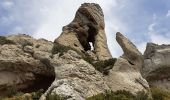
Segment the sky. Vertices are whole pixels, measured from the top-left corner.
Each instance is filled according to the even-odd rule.
[[[122,50],[116,41],[115,36],[116,32],[120,32],[132,41],[143,54],[145,49],[148,42],[152,42],[158,44],[170,44],[170,0],[1,0],[0,5],[0,35],[6,36],[8,35],[21,33],[30,35],[35,38],[44,38],[48,40],[52,41],[60,35],[62,31],[62,27],[68,24],[72,21],[75,16],[76,11],[82,3],[88,2],[91,3],[98,3],[101,7],[103,9],[105,21],[106,26],[105,27],[108,45],[113,57],[117,57],[123,54]]]

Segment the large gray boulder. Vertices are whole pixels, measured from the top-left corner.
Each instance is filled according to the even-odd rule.
[[[148,43],[146,49],[144,53],[144,58],[145,58],[144,62],[144,66],[142,71],[143,75],[149,83],[151,87],[158,87],[163,89],[168,90],[170,91],[170,45],[164,45],[166,44],[160,45],[159,45],[152,43]]]

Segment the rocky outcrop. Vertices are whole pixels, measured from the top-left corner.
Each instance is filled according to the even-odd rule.
[[[130,92],[135,93],[139,91],[147,91],[149,90],[149,86],[146,80],[141,76],[140,69],[141,68],[143,63],[142,54],[141,54],[133,43],[125,37],[119,32],[116,35],[116,39],[119,44],[122,48],[124,52],[124,54],[120,57],[117,60],[115,64],[111,70],[108,76],[106,76],[106,81],[108,85],[111,89],[113,91],[119,90],[123,90],[132,91]]]
[[[59,54],[55,54],[53,59],[52,62],[52,66],[56,67],[55,68],[56,79],[55,80],[46,92],[41,98],[41,100],[45,100],[47,95],[50,94],[58,94],[63,97],[67,98],[67,100],[83,100],[88,97],[99,94],[99,93],[103,93],[107,90],[109,90],[109,89],[105,82],[104,83],[103,75],[99,72],[90,64],[83,59],[82,58],[81,56],[74,51],[72,50],[67,51],[64,55],[59,57]]]
[[[107,42],[105,34],[104,16],[102,10],[98,4],[90,3],[84,3],[78,10],[74,19],[70,24],[64,27],[62,33],[53,43],[43,39],[36,40],[29,36],[25,35],[16,35],[8,36],[7,39],[15,43],[13,44],[6,44],[0,45],[0,93],[5,93],[6,89],[11,86],[15,86],[19,90],[30,90],[38,87],[42,88],[43,83],[50,82],[44,86],[49,86],[46,92],[41,96],[40,100],[46,100],[48,95],[52,94],[56,94],[61,96],[68,100],[85,100],[85,98],[102,93],[103,93],[107,90],[117,91],[118,90],[125,90],[135,93],[139,91],[148,91],[149,86],[145,79],[141,75],[140,70],[143,65],[143,59],[142,55],[131,41],[118,32],[116,35],[116,39],[119,44],[122,48],[124,52],[124,54],[116,60],[112,59],[111,55],[108,49]],[[107,74],[106,75],[99,71],[97,69],[95,64],[101,64],[103,68],[98,68],[106,70]],[[90,42],[93,44],[94,50],[91,49]],[[105,60],[108,64],[105,66]]]
[[[127,48],[123,51],[125,52],[124,56],[118,58],[115,64],[111,69],[108,75],[104,75],[100,72],[95,69],[93,65],[83,59],[82,55],[72,50],[65,52],[62,56],[58,56],[60,55],[59,53],[54,55],[53,54],[53,59],[51,61],[52,66],[54,66],[55,70],[56,77],[55,80],[43,96],[42,94],[41,100],[45,100],[48,95],[51,94],[58,94],[63,97],[64,97],[68,100],[83,100],[88,97],[99,94],[99,93],[103,93],[107,90],[117,91],[118,90],[126,90],[131,92],[135,94],[139,91],[144,91],[148,92],[149,88],[149,86],[146,80],[142,77],[139,69],[142,65],[141,61],[136,60],[142,58],[142,54],[139,52],[135,52],[138,51],[136,48],[129,40],[119,33],[117,33],[117,38],[121,46],[123,45],[122,49],[123,48]],[[134,60],[128,59],[124,58],[126,57],[130,57],[135,55],[136,59]],[[129,52],[133,55],[126,55],[128,51]],[[132,51],[131,52],[132,49],[136,49]],[[127,60],[131,60],[131,62]]]
[[[169,74],[170,70],[170,45],[159,45],[152,43],[148,43],[146,49],[144,53],[144,58],[145,58],[144,62],[144,66],[142,71],[143,75],[149,83],[151,87],[159,87],[163,89],[168,90],[170,91],[170,72]]]
[[[131,65],[135,65],[136,67],[134,68],[140,70],[142,68],[143,62],[143,56],[142,55],[133,43],[125,37],[119,32],[117,32],[116,35],[116,39],[119,44],[121,47],[124,53],[122,56],[122,58],[126,59]]]
[[[45,40],[39,39],[41,40],[36,40],[26,35],[16,35],[14,36],[9,36],[6,38],[14,42],[16,44],[8,44],[0,45],[0,95],[6,95],[8,91],[8,88],[12,88],[14,87],[18,90],[28,92],[34,91],[37,89],[43,88],[44,86],[44,89],[48,87],[54,79],[54,70],[52,66],[48,66],[45,61],[42,60],[46,59],[47,62],[49,58],[50,60],[51,50],[53,46],[53,43]],[[47,82],[48,83],[40,84],[40,83],[46,80]],[[47,85],[46,87],[43,85]],[[49,80],[49,84],[48,82]]]
[[[102,10],[98,4],[90,3],[83,3],[80,8],[77,10],[76,15],[74,19],[71,23],[66,26],[63,27],[63,31],[61,35],[54,41],[61,44],[62,44],[66,46],[69,46],[76,49],[80,51],[87,51],[92,49],[91,45],[90,47],[90,42],[91,42],[94,49],[94,52],[96,56],[99,60],[103,60],[111,58],[111,55],[108,49],[106,36],[105,33],[105,29],[104,16]]]

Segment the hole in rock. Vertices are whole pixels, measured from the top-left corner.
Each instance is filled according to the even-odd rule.
[[[92,50],[94,50],[94,47],[92,42],[89,42],[91,49]]]
[[[85,51],[91,50],[95,50],[94,46],[95,40],[95,36],[96,36],[98,32],[96,26],[92,24],[91,24],[86,25],[88,26],[88,30],[83,29],[85,30],[84,31],[79,33],[78,34],[79,40]]]
[[[26,88],[21,90],[21,92],[28,93],[35,92],[41,89],[43,89],[44,92],[50,87],[52,83],[55,79],[55,75],[48,76],[42,75],[35,75],[37,76],[35,81],[31,82],[29,86]]]

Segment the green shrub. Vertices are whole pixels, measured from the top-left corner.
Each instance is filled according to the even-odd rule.
[[[29,42],[31,41],[26,40],[22,40],[18,42],[22,47],[23,50],[25,46],[33,46],[33,43]]]
[[[96,71],[97,70],[101,72],[105,75],[108,75],[109,74],[109,70],[112,69],[117,59],[116,58],[112,58],[107,60],[102,61],[98,61],[92,65],[95,67]]]
[[[79,52],[73,48],[69,47],[70,46],[65,46],[61,44],[57,43],[55,43],[52,49],[52,54],[58,54],[59,52],[59,56],[61,56],[65,53],[63,52],[67,52],[69,50],[73,50],[77,52]]]
[[[139,91],[136,96],[135,99],[136,100],[151,100],[149,98],[149,94],[148,94],[143,91]]]
[[[159,88],[151,88],[151,92],[152,94],[153,100],[170,100],[170,92],[165,91]]]
[[[7,90],[7,97],[10,97],[23,95],[23,93],[17,90],[16,86],[14,85],[15,86],[8,87]]]
[[[84,60],[93,65],[95,65],[93,63],[94,59],[88,55],[87,54],[83,54],[85,55],[82,55],[83,60]]]
[[[36,92],[31,93],[32,97],[32,100],[39,100],[41,96],[44,92],[44,91],[45,90],[41,89]]]
[[[112,58],[107,60],[102,61],[98,61],[95,63],[94,64],[94,59],[87,54],[85,53],[83,53],[71,47],[62,45],[63,44],[55,43],[52,49],[52,54],[58,54],[59,52],[59,56],[61,56],[65,53],[63,52],[67,52],[68,50],[72,50],[76,52],[80,55],[81,55],[82,59],[83,59],[94,66],[96,70],[100,71],[101,72],[105,75],[108,75],[109,71],[110,68],[111,70],[114,65],[116,61],[116,58]]]
[[[10,97],[11,97],[17,94],[18,92],[15,86],[14,86],[7,88],[7,96]]]
[[[109,91],[111,92],[108,91],[104,94],[102,93],[95,96],[90,97],[85,100],[149,100],[148,96],[145,92],[141,92],[137,93],[137,95],[136,96],[131,93],[128,91],[123,90],[119,90],[115,92]]]
[[[64,98],[54,93],[55,94],[47,94],[46,99],[47,100],[66,100]]]
[[[42,63],[46,66],[48,67],[52,67],[50,60],[47,58],[41,58],[40,61]]]
[[[5,37],[4,36],[0,36],[0,45],[9,44],[15,44],[13,41],[9,40]]]
[[[105,95],[102,93],[88,98],[85,100],[105,100]]]

